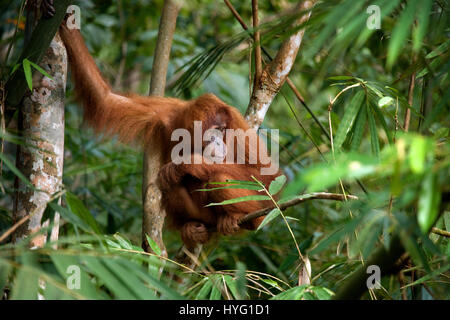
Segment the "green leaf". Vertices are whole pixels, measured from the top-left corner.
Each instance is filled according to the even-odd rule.
[[[116,299],[136,299],[139,297],[132,291],[131,284],[131,280],[129,283],[128,280],[121,278],[124,276],[128,276],[128,273],[122,275],[111,270],[108,265],[105,259],[93,256],[84,256],[83,259],[84,262],[90,271],[100,279],[113,293]]]
[[[354,151],[358,150],[361,143],[365,128],[365,127],[367,120],[367,107],[363,106],[359,112],[358,116],[355,123],[353,136],[352,139],[351,146],[351,150]]]
[[[378,158],[380,153],[380,149],[378,135],[374,116],[370,110],[368,112],[369,132],[370,130],[371,139],[372,153],[376,155],[377,159]]]
[[[378,106],[381,108],[389,106],[393,104],[394,100],[392,97],[386,96],[382,98],[378,101]]]
[[[351,80],[355,78],[352,76],[346,76],[342,75],[340,76],[336,76],[328,77],[327,80],[334,80],[338,81],[343,80]]]
[[[450,269],[450,263],[448,263],[446,264],[440,268],[431,272],[432,273],[427,274],[424,276],[413,282],[406,285],[404,286],[407,287],[414,286],[425,282],[432,279],[441,274],[443,274],[448,270]]]
[[[20,67],[20,63],[18,63],[14,65],[11,71],[10,75],[11,75]]]
[[[409,0],[406,4],[406,9],[404,9],[393,30],[391,38],[389,44],[387,58],[387,67],[391,68],[395,62],[399,54],[404,47],[407,40],[407,37],[411,29],[411,26],[414,20],[416,10],[419,0]]]
[[[432,0],[421,0],[419,3],[419,7],[417,11],[417,26],[414,27],[413,32],[413,49],[416,53],[420,49],[422,45],[422,41],[425,35],[428,28],[429,20],[430,15],[433,2]]]
[[[271,200],[269,196],[263,195],[249,195],[251,196],[247,196],[235,198],[223,201],[219,203],[211,203],[205,206],[206,207],[210,206],[225,205],[242,202],[249,201],[256,201]]]
[[[162,252],[160,248],[155,241],[148,236],[148,234],[145,234],[147,240],[152,250],[155,254],[160,255],[162,254]]]
[[[306,285],[302,285],[290,289],[280,293],[273,297],[269,299],[272,300],[300,300],[303,296],[305,292],[305,290],[309,287]]]
[[[425,138],[420,136],[414,136],[411,143],[409,155],[409,160],[411,171],[417,174],[420,174],[424,172],[427,150],[427,142]]]
[[[313,286],[311,289],[320,301],[321,300],[330,300],[331,298],[334,294],[332,291],[324,287]]]
[[[18,170],[16,166],[7,158],[3,152],[0,152],[0,160],[23,182],[34,191],[35,191],[39,189],[36,189],[34,185],[32,185],[30,181],[24,176],[20,170]]]
[[[345,110],[342,120],[340,124],[334,140],[334,148],[339,149],[345,140],[349,131],[351,130],[353,124],[362,104],[365,95],[363,91],[358,91],[353,97],[349,104]]]
[[[99,228],[95,219],[90,212],[84,205],[80,199],[75,195],[67,191],[66,196],[66,200],[70,210],[89,226],[95,233],[100,234],[101,232]]]
[[[247,295],[247,285],[246,287],[247,282],[246,273],[246,267],[244,263],[238,261],[236,264],[236,275],[235,273],[236,279],[235,281],[236,285],[236,290],[238,295],[235,299],[244,299]]]
[[[53,78],[42,68],[38,65],[30,61],[29,62],[31,66],[32,66],[42,74],[48,78],[53,80]]]
[[[11,300],[35,300],[38,298],[39,280],[39,275],[44,271],[38,267],[37,258],[37,253],[30,251],[25,251],[20,257],[20,262],[21,267],[19,268],[12,287],[11,290]]]
[[[258,227],[256,231],[258,231],[264,227],[267,224],[274,219],[279,215],[281,214],[281,211],[277,208],[275,208],[270,211],[270,212],[264,219]]]
[[[195,298],[195,300],[203,300],[207,298],[213,286],[213,284],[210,278],[206,278],[205,283],[199,291]]]
[[[440,191],[437,185],[437,181],[436,176],[431,170],[425,176],[422,185],[420,196],[418,204],[418,223],[423,233],[427,234],[432,226],[433,226],[438,214],[439,205],[441,197],[440,195]]]
[[[286,182],[286,180],[287,180],[285,175],[281,175],[277,177],[270,183],[269,190],[268,190],[271,195],[274,195],[278,193],[282,188]]]
[[[76,226],[86,231],[92,231],[92,230],[89,225],[72,212],[66,208],[63,207],[55,203],[51,202],[48,205],[55,211],[59,213],[63,219],[64,219]]]
[[[341,227],[340,227],[331,234],[319,242],[315,248],[314,248],[309,252],[309,256],[311,256],[315,254],[317,254],[325,249],[329,248],[329,247],[332,243],[337,242],[343,237],[349,233],[354,231],[355,229],[359,224],[361,222],[362,216],[358,216],[347,222]]]
[[[80,274],[80,285],[79,289],[73,288],[68,290],[74,290],[78,294],[88,299],[97,299],[101,298],[104,299],[108,298],[106,295],[97,290],[97,289],[91,280],[91,278],[85,271],[83,267],[80,262],[80,259],[76,256],[57,251],[51,254],[50,257],[54,265],[61,276],[67,283],[69,276],[75,275],[68,267],[75,266],[79,267]]]
[[[25,58],[22,63],[25,77],[26,79],[27,84],[30,90],[32,90],[32,76],[30,62],[29,60]]]
[[[221,293],[217,285],[214,285],[212,288],[210,295],[210,300],[220,300],[221,298]]]
[[[10,274],[12,270],[12,266],[8,263],[2,259],[0,259],[0,292],[3,292],[3,290],[5,286],[6,285]]]

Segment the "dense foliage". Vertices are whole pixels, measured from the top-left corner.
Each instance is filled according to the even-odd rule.
[[[318,3],[309,21],[299,54],[290,76],[322,127],[321,128],[285,84],[270,108],[262,127],[280,129],[280,163],[288,181],[280,193],[283,201],[300,194],[325,191],[355,195],[360,199],[341,202],[310,200],[274,215],[260,230],[227,237],[218,237],[204,247],[196,270],[177,269],[172,259],[181,245],[178,234],[166,230],[164,238],[169,254],[168,260],[141,250],[141,204],[142,154],[135,146],[125,146],[114,140],[99,138],[84,126],[69,83],[66,113],[64,174],[65,193],[61,206],[55,199],[47,208],[46,217],[51,217],[56,209],[63,218],[57,250],[50,243],[38,250],[27,250],[27,240],[14,245],[3,242],[0,246],[0,288],[7,287],[12,299],[35,298],[38,291],[46,298],[114,299],[229,299],[250,298],[301,299],[329,299],[356,270],[380,247],[389,247],[392,241],[400,239],[409,256],[400,274],[382,278],[382,289],[372,290],[363,297],[370,299],[449,299],[450,213],[448,207],[450,184],[449,31],[449,3],[441,0],[385,0],[371,1],[333,0]],[[180,12],[169,65],[167,94],[188,99],[210,91],[244,112],[249,100],[249,56],[252,46],[247,35],[222,1],[185,1]],[[147,94],[162,1],[97,1],[79,0],[82,16],[82,31],[90,50],[103,73],[116,90]],[[6,80],[16,64],[23,44],[23,17],[18,17],[21,0],[0,5],[2,81]],[[3,163],[0,184],[0,236],[12,226],[14,180],[19,174],[14,166],[15,146],[22,142],[12,127],[1,133],[6,140],[1,159]],[[291,17],[282,15],[295,1],[259,1],[263,45],[269,53],[274,54],[284,38],[294,31],[286,23]],[[381,7],[381,29],[371,30],[366,27],[367,7],[372,3]],[[69,289],[66,285],[70,265],[81,267],[81,289]],[[251,1],[233,1],[236,9],[251,26]],[[297,286],[306,260],[311,264],[311,285]],[[410,108],[409,132],[405,132],[405,113]],[[185,280],[181,283],[172,280],[169,272],[175,272]],[[181,76],[186,69],[197,81]],[[8,60],[4,63],[10,42],[13,49]],[[199,55],[208,58],[205,66],[198,62]],[[415,78],[413,90],[410,85],[411,77]],[[45,286],[39,286],[38,279],[45,281]],[[18,33],[13,34],[19,20]]]

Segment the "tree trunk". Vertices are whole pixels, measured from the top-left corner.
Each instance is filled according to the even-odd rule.
[[[19,124],[24,140],[24,145],[19,146],[16,161],[18,168],[36,189],[31,188],[18,179],[16,181],[17,190],[13,213],[14,223],[27,216],[28,220],[21,225],[13,234],[13,242],[17,242],[28,235],[37,232],[42,227],[41,220],[48,203],[53,195],[61,189],[63,168],[64,144],[64,112],[65,90],[67,74],[67,56],[65,48],[58,34],[56,34],[39,65],[53,78],[51,79],[34,70],[33,81],[33,91],[27,93],[20,108]],[[31,247],[42,247],[46,240],[46,232],[31,239]],[[51,240],[58,239],[59,214],[55,212],[54,225],[51,235]]]
[[[167,252],[162,239],[162,232],[165,216],[165,212],[162,207],[161,200],[161,193],[156,184],[157,175],[162,165],[162,159],[160,141],[153,141],[145,147],[144,154],[143,177],[142,194],[143,192],[143,216],[142,233],[143,247],[147,252],[151,251],[149,245],[146,239],[147,234],[161,249],[162,255],[167,256]],[[165,0],[160,22],[157,43],[154,57],[150,88],[150,95],[154,95],[163,96],[165,87],[167,70],[174,31],[175,31],[176,21],[179,9],[181,5],[177,1]]]

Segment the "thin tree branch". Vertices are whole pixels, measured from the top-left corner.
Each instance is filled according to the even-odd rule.
[[[414,90],[416,74],[414,71],[411,75],[410,80],[408,94],[408,100],[409,108],[406,109],[404,123],[404,131],[407,132],[408,132],[410,124],[411,113],[411,109],[413,104]]]
[[[292,68],[306,28],[301,28],[298,32],[292,35],[283,42],[274,59],[266,66],[262,72],[258,87],[254,88],[253,92],[245,117],[250,126],[256,129],[260,126],[271,103],[285,81]],[[299,3],[294,10],[296,12],[308,12],[302,15],[295,23],[295,25],[300,25],[306,22],[309,18],[311,14],[310,10],[315,1],[305,1]]]
[[[449,238],[450,238],[450,232],[440,229],[433,227],[431,231],[431,232],[436,234],[442,236]]]
[[[346,201],[345,196],[341,194],[318,192],[319,193],[314,193],[302,196],[301,195],[293,199],[280,204],[279,205],[280,209],[283,210],[301,203],[311,200],[329,200],[342,201]],[[251,220],[268,214],[275,207],[268,207],[248,214],[242,218],[239,222],[240,225]],[[357,200],[359,197],[352,195],[346,195],[347,200]]]
[[[330,135],[322,123],[318,119],[314,113],[309,107],[306,103],[303,97],[297,89],[292,81],[291,81],[289,77],[286,80],[286,82],[297,98],[311,116],[316,123],[324,134],[330,139]],[[244,30],[248,30],[248,27],[239,14],[230,2],[229,0],[223,0],[231,12],[238,21]],[[267,58],[271,61],[274,59],[272,57],[264,47],[261,47],[262,51]]]
[[[258,88],[260,80],[261,80],[262,68],[261,46],[260,43],[260,32],[258,29],[259,22],[258,13],[258,0],[252,0],[252,4],[253,24],[254,32],[253,37],[254,41],[255,65],[254,87],[254,91],[257,87]]]

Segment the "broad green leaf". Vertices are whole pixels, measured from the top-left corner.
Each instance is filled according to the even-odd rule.
[[[217,284],[215,284],[212,288],[209,299],[212,300],[220,300],[221,298],[221,293],[219,289]]]
[[[409,160],[411,171],[417,174],[423,173],[425,166],[427,150],[427,142],[425,138],[421,136],[414,136],[411,143],[409,155]]]
[[[439,204],[441,198],[439,189],[437,185],[437,181],[436,176],[432,171],[426,173],[423,181],[419,200],[418,205],[418,222],[421,229],[423,233],[427,233],[433,225],[438,215]]]
[[[20,66],[20,64],[18,63],[14,65],[11,71],[10,75],[12,75]]]
[[[128,261],[124,261],[124,263],[120,263],[123,259],[111,258],[101,258],[103,265],[115,275],[116,279],[124,284],[137,299],[142,299],[146,300],[151,299],[156,299],[154,291],[144,285],[142,281],[136,274],[133,270],[141,267],[135,263],[131,263]],[[114,283],[108,282],[112,285]]]
[[[137,299],[139,298],[132,289],[130,282],[122,278],[121,275],[111,270],[105,260],[99,257],[91,256],[84,256],[83,260],[86,265],[91,273],[95,274],[113,293],[115,299]],[[126,274],[122,276],[128,276]]]
[[[358,116],[355,123],[353,135],[351,145],[351,150],[354,151],[358,150],[361,143],[365,128],[367,120],[367,107],[363,106],[359,112]]]
[[[378,101],[378,107],[382,108],[385,107],[389,106],[393,104],[394,100],[392,97],[386,96],[382,98]]]
[[[66,192],[66,200],[69,207],[72,212],[76,215],[83,221],[90,226],[90,227],[95,233],[100,234],[101,232],[99,228],[95,219],[90,212],[84,205],[82,201],[75,195],[69,192]]]
[[[370,110],[368,110],[369,129],[371,137],[371,141],[372,151],[376,156],[378,159],[380,152],[379,139],[374,116]]]
[[[341,75],[343,76],[333,76],[326,79],[331,80],[338,81],[343,80],[351,80],[355,78],[352,76],[347,76]]]
[[[427,28],[428,30],[429,18],[431,13],[431,9],[433,2],[432,0],[420,0],[419,5],[417,12],[417,26],[414,26],[413,33],[413,50],[416,52],[421,48],[423,39],[426,34]]]
[[[0,259],[0,292],[3,292],[3,290],[5,286],[6,285],[10,274],[12,270],[12,266],[8,263],[2,259]]]
[[[32,74],[31,70],[30,61],[29,60],[25,58],[22,63],[24,71],[25,78],[28,86],[31,91],[32,89]]]
[[[11,290],[11,300],[36,300],[38,297],[39,280],[39,276],[43,271],[38,265],[37,258],[37,254],[32,251],[26,251],[20,255],[20,267],[14,280]]]
[[[407,40],[407,37],[410,32],[412,23],[413,23],[418,3],[423,0],[409,0],[406,4],[406,8],[402,12],[400,17],[397,21],[392,33],[392,36],[389,43],[387,59],[387,64],[388,68],[391,68],[395,62],[400,52],[404,47]]]
[[[406,285],[404,286],[407,287],[414,286],[425,282],[434,278],[441,274],[443,274],[448,270],[450,269],[450,263],[448,263],[446,264],[440,268],[431,272],[432,273],[427,274],[424,276],[413,282]]]
[[[274,195],[278,193],[284,185],[286,183],[286,179],[287,180],[285,175],[281,175],[277,177],[270,183],[269,190],[268,190],[271,195]]]
[[[349,233],[354,231],[361,221],[361,216],[358,216],[349,221],[332,233],[320,241],[315,248],[314,248],[308,253],[310,257],[311,256],[319,253],[330,246],[332,243],[337,242],[343,238],[343,237]]]
[[[109,298],[97,289],[91,280],[91,277],[87,274],[82,266],[78,257],[74,255],[66,254],[57,251],[49,255],[54,265],[61,276],[66,282],[66,286],[70,276],[74,276],[76,271],[80,270],[79,288],[74,288],[68,289],[73,291],[87,299],[97,299],[101,298],[104,299]],[[78,267],[78,270],[74,269],[74,267]]]
[[[270,299],[271,300],[299,300],[303,297],[305,290],[309,287],[306,285],[302,285],[287,290],[278,294]]]
[[[281,214],[281,211],[277,208],[275,208],[270,211],[270,212],[264,219],[258,227],[256,231],[258,231],[264,227],[267,224],[274,219],[279,215]]]
[[[246,267],[244,263],[238,261],[236,264],[236,272],[235,277],[236,275],[236,282],[235,280],[236,286],[237,295],[236,299],[244,299],[247,295],[247,288],[246,283],[247,285],[246,272]]]
[[[331,298],[334,294],[332,291],[324,287],[320,287],[312,286],[311,289],[320,301],[321,300],[330,300]]]
[[[393,139],[391,133],[388,128],[384,117],[381,111],[381,109],[376,106],[372,106],[370,109],[372,110],[373,114],[377,118],[379,123],[381,123],[382,126],[385,132],[388,139],[389,143],[393,143]],[[372,114],[371,113],[368,109],[368,114]]]
[[[80,218],[72,212],[66,208],[63,207],[55,203],[51,202],[48,205],[55,211],[59,213],[60,214],[62,218],[76,226],[86,231],[92,231],[92,230],[88,224],[86,223]]]
[[[146,238],[153,252],[158,255],[161,255],[162,253],[161,249],[159,247],[155,241],[148,236],[148,234],[146,234]]]
[[[129,250],[132,250],[132,245],[130,241],[124,238],[118,234],[117,233],[112,236],[119,242],[121,248]]]
[[[30,61],[29,62],[31,66],[32,66],[42,74],[48,78],[53,79],[45,70],[38,65]]]
[[[349,131],[350,131],[362,104],[365,95],[363,91],[358,91],[353,97],[348,105],[345,110],[342,120],[340,124],[334,140],[334,148],[339,149],[344,142],[346,138]]]
[[[37,190],[31,183],[22,173],[20,170],[18,170],[16,166],[7,158],[3,152],[0,152],[0,160],[23,182],[29,187],[33,190]]]
[[[208,296],[208,294],[210,294],[213,284],[210,278],[206,278],[205,283],[199,291],[195,298],[195,300],[205,300]]]
[[[233,280],[232,276],[228,275],[223,275],[223,280],[224,278],[227,287],[229,291],[236,300],[240,299],[240,297],[239,293],[237,289],[236,282],[237,281]]]

